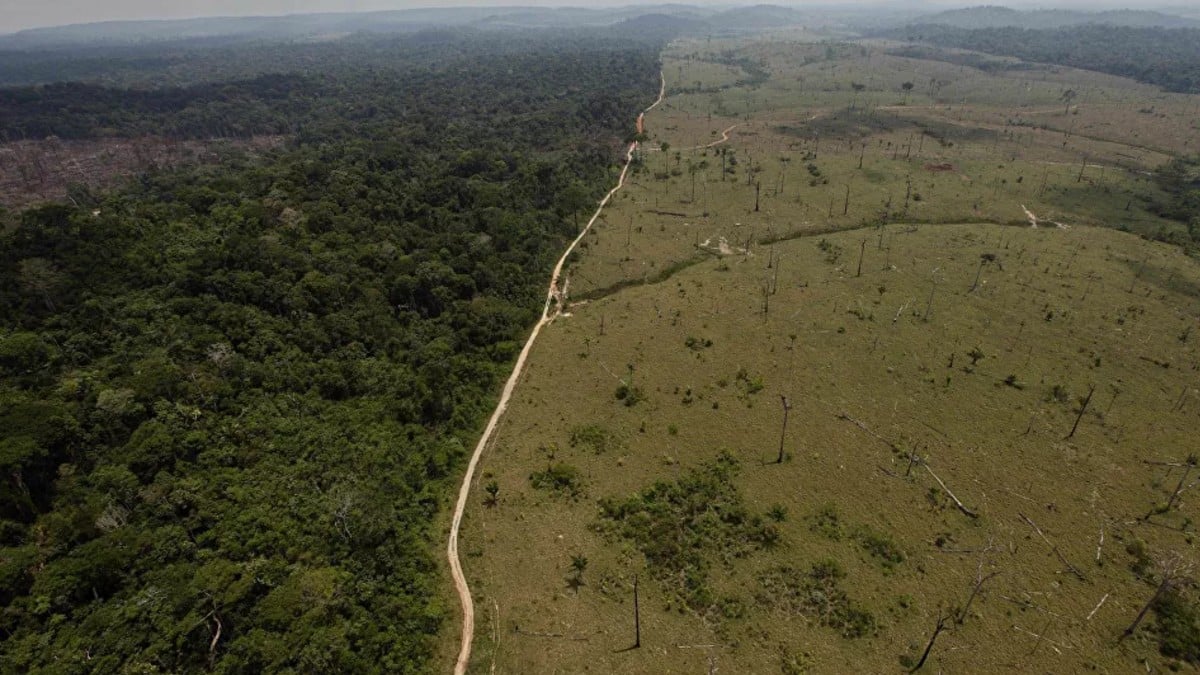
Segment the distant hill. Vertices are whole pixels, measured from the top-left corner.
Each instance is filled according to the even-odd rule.
[[[684,16],[676,16],[665,14],[646,14],[615,23],[608,28],[614,35],[637,39],[669,39],[681,35],[689,34],[694,35],[712,32],[712,23]]]
[[[1200,21],[1155,11],[1137,10],[1117,10],[1094,12],[1067,10],[1039,10],[1021,11],[1001,6],[980,6],[968,8],[951,10],[920,17],[911,23],[918,24],[936,24],[968,29],[999,28],[1013,27],[1035,29],[1047,29],[1089,24],[1099,24],[1130,27],[1150,27],[1189,28],[1200,27]]]
[[[1084,24],[1040,30],[1012,27],[966,29],[942,24],[917,24],[877,34],[893,39],[1018,58],[1025,61],[1057,64],[1133,78],[1175,92],[1200,93],[1200,29],[1189,28],[1136,27],[1099,24]]]
[[[780,6],[763,4],[747,7],[739,7],[727,10],[708,19],[713,25],[728,30],[758,30],[805,23],[806,15],[797,10]]]
[[[648,14],[678,17],[702,21],[715,11],[682,5],[660,5],[609,9],[506,7],[479,7],[436,9],[419,9],[358,13],[332,13],[250,17],[222,17],[153,21],[117,21],[24,30],[8,35],[0,35],[0,49],[36,49],[90,45],[121,45],[218,38],[284,40],[308,39],[364,32],[378,33],[409,32],[435,27],[519,27],[526,28],[607,26]]]
[[[0,50],[33,50],[87,46],[133,45],[184,41],[313,40],[355,33],[408,33],[435,27],[508,28],[580,28],[609,27],[632,30],[635,35],[667,32],[699,34],[752,31],[805,23],[806,14],[793,9],[767,4],[721,10],[679,4],[665,4],[607,8],[477,7],[438,9],[418,9],[360,13],[337,13],[250,17],[222,17],[153,21],[120,21],[31,29],[0,36]]]

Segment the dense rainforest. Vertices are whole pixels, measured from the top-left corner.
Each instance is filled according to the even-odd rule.
[[[935,24],[911,25],[885,33],[887,37],[985,53],[1092,70],[1131,78],[1176,92],[1200,93],[1200,29],[1181,28],[1133,27],[1093,24],[1043,30],[1009,27],[999,28],[967,29]]]
[[[286,134],[287,144],[259,159],[146,173],[122,189],[0,215],[0,672],[425,672],[436,632],[453,608],[442,606],[432,524],[460,459],[475,437],[501,380],[540,308],[546,271],[576,228],[575,217],[608,187],[637,110],[654,99],[658,86],[657,44],[604,37],[524,32],[477,35],[442,33],[349,39],[327,49],[347,56],[289,71],[312,45],[259,46],[281,70],[249,74],[235,51],[203,54],[204,76],[133,90],[114,85],[70,83],[0,90],[0,119],[27,136]],[[162,62],[149,59],[147,80],[156,79]]]

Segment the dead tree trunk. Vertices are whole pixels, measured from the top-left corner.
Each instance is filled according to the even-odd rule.
[[[1183,474],[1176,488],[1172,494],[1164,510],[1169,512],[1174,505],[1185,488],[1185,484],[1189,474],[1195,466],[1196,460],[1194,456],[1188,458]]]
[[[857,267],[856,277],[861,277],[862,264],[865,252],[866,239],[863,239],[860,246],[860,256]]]
[[[639,589],[638,578],[635,574],[634,583],[634,598],[635,620],[635,641],[634,648],[640,648],[640,617],[639,594]]]
[[[783,417],[781,435],[777,460],[776,464],[782,464],[784,457],[786,430],[788,420],[788,416],[791,406],[786,396],[780,395],[783,411]]]
[[[1072,428],[1066,439],[1069,439],[1073,437],[1086,410],[1094,393],[1094,385],[1089,388],[1089,391],[1086,397],[1082,403],[1078,414],[1075,420]]]
[[[944,629],[947,621],[947,617],[939,617],[935,630],[922,655],[918,663],[908,672],[915,673],[924,666],[937,638]]]
[[[963,607],[957,619],[958,624],[963,624],[973,601],[980,591],[984,583],[1000,574],[999,570],[985,576],[977,576],[974,586],[971,593]]]
[[[979,266],[977,269],[977,274],[975,278],[972,286],[968,291],[972,293],[977,289],[981,276],[982,270],[987,261],[981,259]]]
[[[1137,629],[1151,608],[1168,588],[1172,581],[1171,577],[1165,576],[1147,603],[1141,609],[1133,621],[1123,632],[1118,641],[1122,641],[1132,635]]]

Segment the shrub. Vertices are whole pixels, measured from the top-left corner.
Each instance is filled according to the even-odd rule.
[[[577,468],[564,463],[559,462],[551,464],[543,471],[535,472],[530,475],[530,481],[534,488],[548,490],[563,495],[576,498],[582,494],[582,479]]]
[[[877,622],[869,611],[858,606],[850,600],[839,584],[845,577],[845,572],[837,561],[830,559],[814,563],[806,573],[789,566],[782,566],[766,570],[758,576],[759,588],[757,599],[759,603],[790,615],[803,616],[821,625],[836,630],[845,639],[856,639],[872,634],[877,631]]]
[[[905,555],[903,551],[890,537],[873,531],[865,527],[855,533],[855,539],[863,550],[879,561],[886,570],[891,570],[905,560]]]
[[[740,492],[732,481],[739,468],[737,460],[723,451],[715,460],[689,470],[673,482],[660,481],[639,493],[627,498],[608,498],[600,500],[600,518],[595,528],[607,536],[628,540],[645,558],[652,572],[678,600],[690,609],[704,613],[718,603],[708,586],[708,571],[714,559],[730,560],[776,544],[780,537],[778,527],[746,509]]]
[[[1169,591],[1161,595],[1154,605],[1156,616],[1156,631],[1158,635],[1160,652],[1166,656],[1179,659],[1194,665],[1200,664],[1200,610],[1177,591]]]
[[[825,505],[812,517],[810,525],[810,530],[828,539],[835,541],[840,540],[843,533],[839,515],[835,508],[831,505]]]
[[[614,395],[616,399],[622,401],[626,407],[632,407],[645,399],[643,391],[638,387],[629,385],[622,383],[617,388]]]
[[[571,430],[569,441],[571,447],[590,451],[596,454],[601,454],[617,446],[617,440],[613,434],[598,424],[576,426]]]

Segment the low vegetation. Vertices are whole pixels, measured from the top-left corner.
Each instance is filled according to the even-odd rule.
[[[728,564],[759,549],[773,547],[779,543],[780,532],[772,523],[748,510],[738,488],[731,482],[739,467],[739,461],[727,453],[721,453],[716,459],[689,470],[674,482],[661,481],[629,498],[607,498],[600,500],[600,520],[596,528],[607,536],[629,541],[645,558],[648,569],[669,588],[677,601],[694,611],[705,613],[721,604],[710,586],[708,577],[713,564]]]

